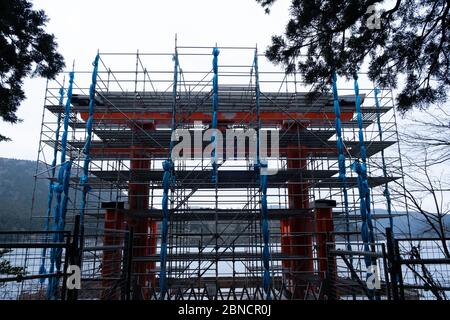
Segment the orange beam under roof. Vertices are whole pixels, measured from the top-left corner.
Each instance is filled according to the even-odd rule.
[[[114,147],[103,147],[99,148],[91,147],[91,155],[111,155],[124,154],[128,153],[132,149],[140,150],[148,154],[164,154],[168,153],[169,147],[165,148],[161,148],[147,147],[143,146],[141,147],[133,146],[128,147],[120,147],[122,148]],[[308,155],[316,153],[325,152],[337,152],[337,147],[312,147],[302,146],[304,153]],[[286,155],[291,147],[280,147],[279,151],[282,156]],[[192,149],[192,153],[195,153],[196,149]],[[228,149],[224,148],[224,153]]]
[[[132,112],[128,113],[114,112],[96,112],[94,115],[94,120],[119,124],[126,123],[131,120],[142,120],[140,121],[150,120],[155,122],[155,124],[170,124],[172,121],[172,113],[144,112]],[[335,114],[331,112],[261,112],[260,115],[261,122],[268,124],[281,124],[285,121],[300,120],[318,120],[322,119],[327,122],[335,119]],[[244,123],[254,120],[251,113],[247,112],[223,113],[219,111],[218,116],[219,123]],[[213,120],[211,113],[197,112],[190,113],[180,112],[177,115],[177,122],[188,122],[201,121],[205,123],[209,123]],[[342,121],[349,121],[353,118],[354,112],[342,112],[341,117]],[[80,113],[83,120],[87,121],[89,113]]]

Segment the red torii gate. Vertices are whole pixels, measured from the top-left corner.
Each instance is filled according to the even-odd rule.
[[[297,287],[292,294],[297,298],[302,298],[304,294],[302,275],[314,274],[313,245],[312,233],[317,231],[318,260],[318,271],[322,278],[328,269],[326,258],[326,242],[334,240],[329,234],[333,231],[332,206],[322,206],[316,209],[316,219],[304,216],[281,219],[281,251],[286,254],[310,257],[312,259],[287,261],[282,262],[283,268],[289,270],[288,278]],[[121,208],[107,208],[105,216],[105,229],[124,229],[124,221],[135,230],[135,244],[138,248],[133,251],[133,256],[155,255],[157,251],[157,222],[148,218],[125,218]],[[159,125],[166,126],[172,122],[172,113],[142,112],[95,112],[94,120],[100,121],[104,124],[127,124],[132,128],[148,131],[155,130]],[[277,125],[287,130],[306,130],[312,121],[315,125],[322,123],[327,125],[336,115],[332,112],[318,111],[285,113],[284,112],[260,112],[261,125],[270,126]],[[146,155],[168,153],[169,147],[165,148],[134,145],[127,147],[91,147],[91,155],[119,154],[130,154],[130,170],[137,169],[143,170],[150,169],[150,161]],[[288,169],[306,168],[306,157],[310,154],[322,151],[335,152],[337,147],[314,147],[291,145],[280,149],[280,155],[288,158]],[[289,209],[305,209],[309,208],[308,184],[302,181],[293,181],[288,183]],[[149,185],[129,182],[128,202],[130,210],[149,209]],[[156,262],[145,262],[134,266],[133,272],[138,275],[138,287],[156,286],[155,277],[156,272],[150,272],[156,268]],[[242,124],[250,121],[248,112],[223,113],[218,111],[218,128],[224,128],[228,125],[238,123]],[[176,118],[191,123],[198,122],[209,123],[212,119],[211,114],[202,112],[185,113],[180,111]],[[354,117],[354,112],[341,112],[341,121],[349,121]],[[116,255],[104,254],[104,265],[110,265],[108,259],[117,259]],[[105,236],[104,242],[105,246],[116,244],[114,238]],[[79,114],[85,122],[88,118],[88,113],[83,112]],[[288,127],[286,124],[294,119],[300,123]],[[121,271],[107,268],[102,272],[116,272]]]

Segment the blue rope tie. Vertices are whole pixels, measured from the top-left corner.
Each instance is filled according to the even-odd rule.
[[[211,138],[212,146],[211,156],[212,170],[212,175],[211,179],[213,184],[217,183],[218,168],[217,159],[217,131],[216,133],[218,122],[218,105],[219,101],[218,96],[219,91],[218,80],[218,57],[220,53],[219,49],[217,47],[213,49],[213,74],[214,72],[213,81],[213,86],[212,107],[213,111],[212,118],[212,128],[213,130]]]
[[[53,231],[63,231],[65,228],[65,221],[67,209],[67,205],[69,197],[68,193],[69,189],[72,161],[66,161],[66,154],[69,123],[74,77],[74,72],[69,73],[69,83],[65,108],[63,133],[61,141],[61,165],[58,172],[57,181],[53,186],[53,190],[56,194],[56,204],[53,213]],[[50,254],[50,268],[49,273],[51,274],[55,272],[55,267],[58,272],[61,271],[62,249],[60,248],[52,248]],[[56,293],[59,282],[59,277],[49,278],[46,296],[47,300],[52,300],[56,299]],[[59,233],[55,233],[53,236],[53,242],[61,242],[64,240],[63,235]]]
[[[335,127],[337,139],[338,160],[339,172],[339,179],[341,182],[341,188],[343,192],[344,202],[345,218],[346,216],[347,248],[348,250],[352,250],[349,233],[350,232],[349,219],[349,209],[348,198],[347,183],[345,159],[344,149],[345,149],[342,136],[341,115],[337,85],[337,77],[336,72],[333,71],[332,78],[332,85],[334,108],[334,112],[336,117],[335,122]]]
[[[82,188],[82,198],[80,214],[80,226],[84,226],[84,219],[85,211],[87,203],[87,196],[91,188],[89,184],[89,168],[91,160],[90,154],[90,150],[92,138],[92,133],[94,117],[95,100],[95,96],[97,79],[99,63],[100,56],[101,55],[97,54],[93,63],[92,80],[89,93],[89,115],[88,119],[86,123],[86,131],[87,135],[85,144],[83,150],[84,157],[83,172],[80,178],[79,184]]]
[[[381,93],[380,89],[376,88],[375,89],[375,100],[377,111],[377,122],[380,140],[381,143],[383,140],[382,130],[381,123],[380,109],[379,94]],[[386,181],[383,193],[383,194],[386,199],[387,204],[387,208],[389,219],[390,227],[392,231],[393,229],[393,222],[391,204],[391,198],[388,186],[388,184]],[[384,149],[382,149],[381,152],[382,164],[383,170],[383,174],[385,178],[388,177],[386,164],[385,160],[385,156]]]

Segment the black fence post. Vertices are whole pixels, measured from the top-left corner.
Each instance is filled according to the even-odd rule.
[[[80,263],[80,259],[81,255],[79,247],[80,239],[80,217],[78,214],[75,218],[72,242],[70,246],[68,251],[69,261],[69,265],[81,267]],[[68,291],[67,296],[67,300],[72,301],[76,301],[78,298],[78,289],[73,289]]]
[[[334,301],[338,300],[337,288],[336,283],[336,265],[337,267],[336,257],[332,252],[333,249],[334,251],[334,244],[327,243],[327,258],[328,262],[327,269],[325,285],[325,294],[327,295],[327,299],[330,300]]]
[[[125,284],[124,289],[125,293],[124,294],[125,300],[131,300],[131,289],[132,267],[133,251],[134,231],[132,226],[128,230],[125,247],[124,262],[124,268],[123,272],[125,273]]]
[[[398,242],[397,245],[391,228],[386,228],[386,234],[388,261],[389,271],[391,279],[390,283],[392,284],[392,294],[393,300],[397,300],[404,299],[403,288],[400,288],[399,285],[401,282],[402,275],[401,274],[401,267],[399,254],[398,249]]]
[[[130,300],[131,294],[131,279],[132,261],[133,239],[134,235],[133,234],[133,228],[128,226],[127,225],[124,241],[123,265],[121,278],[122,278],[121,296],[121,300]]]
[[[71,235],[68,231],[67,235],[65,232],[66,238],[66,242],[64,260],[63,270],[63,274],[61,296],[61,301],[65,301],[67,297],[67,277],[68,273],[67,272],[69,264],[69,259],[71,248]]]
[[[391,283],[389,277],[389,269],[387,260],[386,245],[384,244],[381,245],[382,250],[383,259],[382,257],[383,264],[384,274],[386,284],[386,288],[387,300],[392,300],[391,287]]]
[[[129,228],[127,224],[124,232],[123,253],[121,257],[122,262],[121,275],[120,274],[121,282],[121,300],[127,300],[126,292],[127,286],[127,274],[126,270],[128,269],[128,257],[129,235]]]
[[[394,243],[395,261],[395,265],[399,290],[400,299],[405,301],[404,288],[402,270],[401,265],[402,267],[402,259],[400,255],[399,242],[397,239],[394,239]]]

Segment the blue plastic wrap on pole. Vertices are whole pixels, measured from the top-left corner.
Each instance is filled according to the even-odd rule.
[[[375,87],[374,93],[375,91],[375,100],[377,112],[377,122],[379,134],[379,138],[382,143],[383,140],[383,135],[381,123],[380,107],[379,94],[381,93],[379,89]],[[385,188],[383,194],[385,196],[387,204],[387,208],[389,219],[390,227],[392,231],[393,229],[393,222],[391,204],[391,198],[388,186],[388,185],[387,181],[385,184]],[[388,177],[386,164],[385,160],[385,156],[384,149],[382,149],[381,152],[382,163],[383,171],[383,175],[384,177]]]
[[[262,213],[261,225],[263,240],[263,246],[262,259],[264,272],[263,273],[263,288],[266,295],[266,299],[269,300],[271,299],[270,285],[271,285],[270,262],[271,259],[270,254],[269,242],[270,238],[270,234],[269,217],[267,201],[267,179],[268,177],[266,172],[268,167],[267,162],[261,160],[259,167],[260,171],[259,176],[260,180],[261,202],[261,215]]]
[[[56,204],[53,213],[53,231],[63,231],[65,227],[65,221],[68,199],[69,199],[68,194],[72,161],[66,161],[67,137],[68,137],[69,121],[71,110],[71,105],[74,77],[74,72],[69,73],[69,84],[67,94],[67,98],[65,107],[63,133],[61,141],[61,165],[58,172],[57,181],[53,186],[53,189],[56,194]],[[50,268],[49,273],[51,274],[55,272],[55,266],[57,271],[61,271],[61,267],[62,249],[52,248],[50,255]],[[58,277],[49,278],[46,296],[48,300],[52,300],[56,298],[56,293],[59,281]],[[59,242],[63,241],[61,234],[55,233],[53,236],[53,242]],[[64,200],[62,196],[64,192]]]
[[[356,75],[355,74],[354,79],[355,102],[357,116],[357,120],[359,131],[359,137],[360,153],[360,157],[363,163],[366,163],[366,159],[367,157],[366,153],[366,149],[364,141],[364,136],[363,121],[361,109],[361,103],[359,87],[358,80],[358,76]]]
[[[61,112],[59,112],[57,118],[57,128],[55,134],[55,138],[54,155],[53,160],[51,166],[51,178],[55,177],[58,152],[59,139],[61,126]],[[47,207],[46,218],[45,231],[48,231],[50,227],[50,220],[53,202],[54,186],[53,180],[50,180],[49,185],[49,191],[47,201]],[[46,274],[46,270],[45,265],[47,252],[46,248],[43,247],[41,257],[41,265],[39,271],[39,275]],[[64,100],[64,87],[62,86],[59,91],[60,95],[59,102],[59,106],[63,106]],[[42,283],[46,282],[43,277],[40,281]]]
[[[364,133],[361,108],[360,103],[360,95],[357,75],[355,75],[354,80],[355,101],[356,107],[357,119],[359,130],[359,134],[360,154],[361,162],[356,161],[352,164],[352,168],[357,174],[357,179],[360,198],[360,212],[362,221],[361,232],[364,247],[364,251],[371,252],[370,243],[374,243],[373,227],[371,213],[371,202],[370,189],[368,184],[366,160],[366,150],[364,140]],[[372,259],[368,256],[364,256],[366,268],[372,267]]]
[[[261,204],[261,227],[263,239],[263,250],[262,254],[263,272],[263,289],[267,300],[271,300],[270,284],[271,286],[270,261],[270,250],[269,245],[270,235],[269,216],[267,202],[267,173],[268,165],[266,161],[261,161],[260,152],[260,138],[259,131],[261,126],[260,115],[260,91],[259,74],[258,53],[255,49],[254,67],[255,69],[255,90],[257,123],[257,131],[256,129],[257,137],[257,152],[256,167],[259,177],[260,182]]]
[[[172,135],[175,130],[176,128],[176,103],[178,92],[177,94],[178,86],[178,82],[179,62],[178,55],[177,51],[176,51],[173,57],[174,65],[173,83],[173,87],[172,112],[172,123],[171,125]],[[170,159],[174,144],[174,142],[171,138],[169,150],[169,159]]]
[[[163,176],[163,189],[162,210],[163,214],[162,225],[161,245],[160,254],[160,279],[159,279],[161,295],[161,300],[163,300],[165,296],[167,288],[166,287],[166,274],[167,252],[168,227],[169,213],[168,205],[169,199],[169,191],[172,171],[174,170],[173,162],[171,160],[167,160],[163,162],[164,175]]]
[[[63,183],[62,185],[63,197],[60,210],[61,210],[60,214],[60,218],[57,227],[56,225],[58,231],[64,231],[65,227],[67,208],[69,197],[70,177],[71,175],[72,161],[67,161],[63,166]],[[60,271],[61,269],[61,265],[62,249],[58,248],[56,251],[58,252],[57,256],[57,260],[55,261],[57,270]],[[58,242],[63,242],[65,237],[61,234],[57,234],[58,238]]]
[[[167,255],[167,249],[169,225],[169,192],[170,186],[174,179],[173,173],[174,171],[174,164],[172,160],[173,141],[171,140],[169,150],[169,159],[163,162],[163,167],[164,171],[163,178],[163,187],[162,208],[163,216],[161,226],[161,232],[160,265],[159,285],[160,287],[160,299],[164,300],[166,295],[167,287],[166,281]],[[176,108],[177,98],[178,76],[179,66],[178,53],[176,49],[173,59],[174,63],[174,74],[172,112],[172,136],[176,128]]]
[[[255,72],[255,99],[256,103],[257,125],[257,131],[256,129],[257,137],[257,163],[259,163],[260,159],[260,145],[259,140],[261,123],[260,114],[260,98],[261,92],[260,92],[259,71],[258,52],[259,51],[255,50],[254,64]]]
[[[72,161],[67,161],[63,166],[62,164],[59,174],[58,180],[61,179],[63,180],[62,184],[58,184],[58,192],[62,191],[64,193],[64,197],[61,204],[58,209],[54,211],[59,210],[58,216],[58,220],[55,220],[54,231],[64,231],[65,227],[65,221],[69,196],[68,196],[70,181]],[[50,274],[54,273],[56,268],[56,272],[61,272],[62,262],[62,248],[52,248],[50,256]],[[56,298],[56,294],[59,282],[59,277],[53,277],[49,279],[49,283],[47,289],[47,300],[53,300]],[[56,243],[60,243],[64,241],[64,236],[60,233],[55,233],[53,236],[53,241]]]
[[[335,121],[335,125],[337,140],[338,159],[339,173],[339,178],[341,182],[341,187],[343,192],[344,208],[346,220],[346,232],[349,233],[350,231],[349,220],[348,197],[347,185],[346,170],[344,149],[344,145],[342,135],[341,120],[341,116],[337,86],[337,75],[333,70],[332,79],[332,84],[334,107],[334,112],[336,117]],[[350,243],[349,236],[347,236],[347,249],[350,250],[352,249]]]
[[[373,228],[370,207],[370,189],[368,185],[367,172],[365,168],[365,164],[355,161],[352,165],[352,169],[357,173],[358,177],[357,176],[358,187],[360,195],[360,205],[362,224],[361,229],[361,233],[365,251],[370,251],[369,243],[373,243],[374,241]],[[365,261],[366,267],[370,267],[372,265],[371,258],[365,255]]]
[[[218,118],[218,102],[219,104],[218,97],[219,90],[218,81],[218,57],[220,52],[217,47],[213,49],[213,74],[214,72],[213,79],[213,87],[212,106],[213,110],[212,119],[212,130],[213,130],[211,138],[212,146],[211,156],[212,170],[212,183],[217,183],[217,171],[218,169],[216,149],[217,149],[217,140],[216,133],[218,121],[217,116]]]
[[[70,119],[71,106],[72,94],[73,90],[74,72],[69,73],[69,84],[65,109],[64,125],[64,129],[61,141],[61,156],[60,160],[61,164],[65,163],[66,159],[67,141],[68,137],[69,117]]]
[[[353,163],[352,168],[358,175],[358,186],[360,195],[362,226],[362,236],[365,250],[369,251],[369,247],[368,243],[373,243],[374,238],[373,235],[373,230],[370,207],[370,190],[367,177],[366,156],[366,151],[364,139],[364,133],[360,100],[358,77],[355,75],[354,85],[357,119],[359,131],[359,139],[361,164],[358,160]],[[371,260],[369,257],[365,257],[366,265],[368,268],[371,264]]]
[[[84,157],[83,172],[79,183],[82,188],[82,194],[80,216],[80,226],[84,226],[84,218],[85,210],[87,202],[87,196],[91,188],[89,184],[89,167],[91,159],[90,156],[90,150],[92,138],[92,130],[94,118],[95,97],[98,69],[100,56],[101,55],[97,54],[93,63],[92,80],[89,93],[89,115],[88,119],[86,123],[86,141],[83,150]]]

